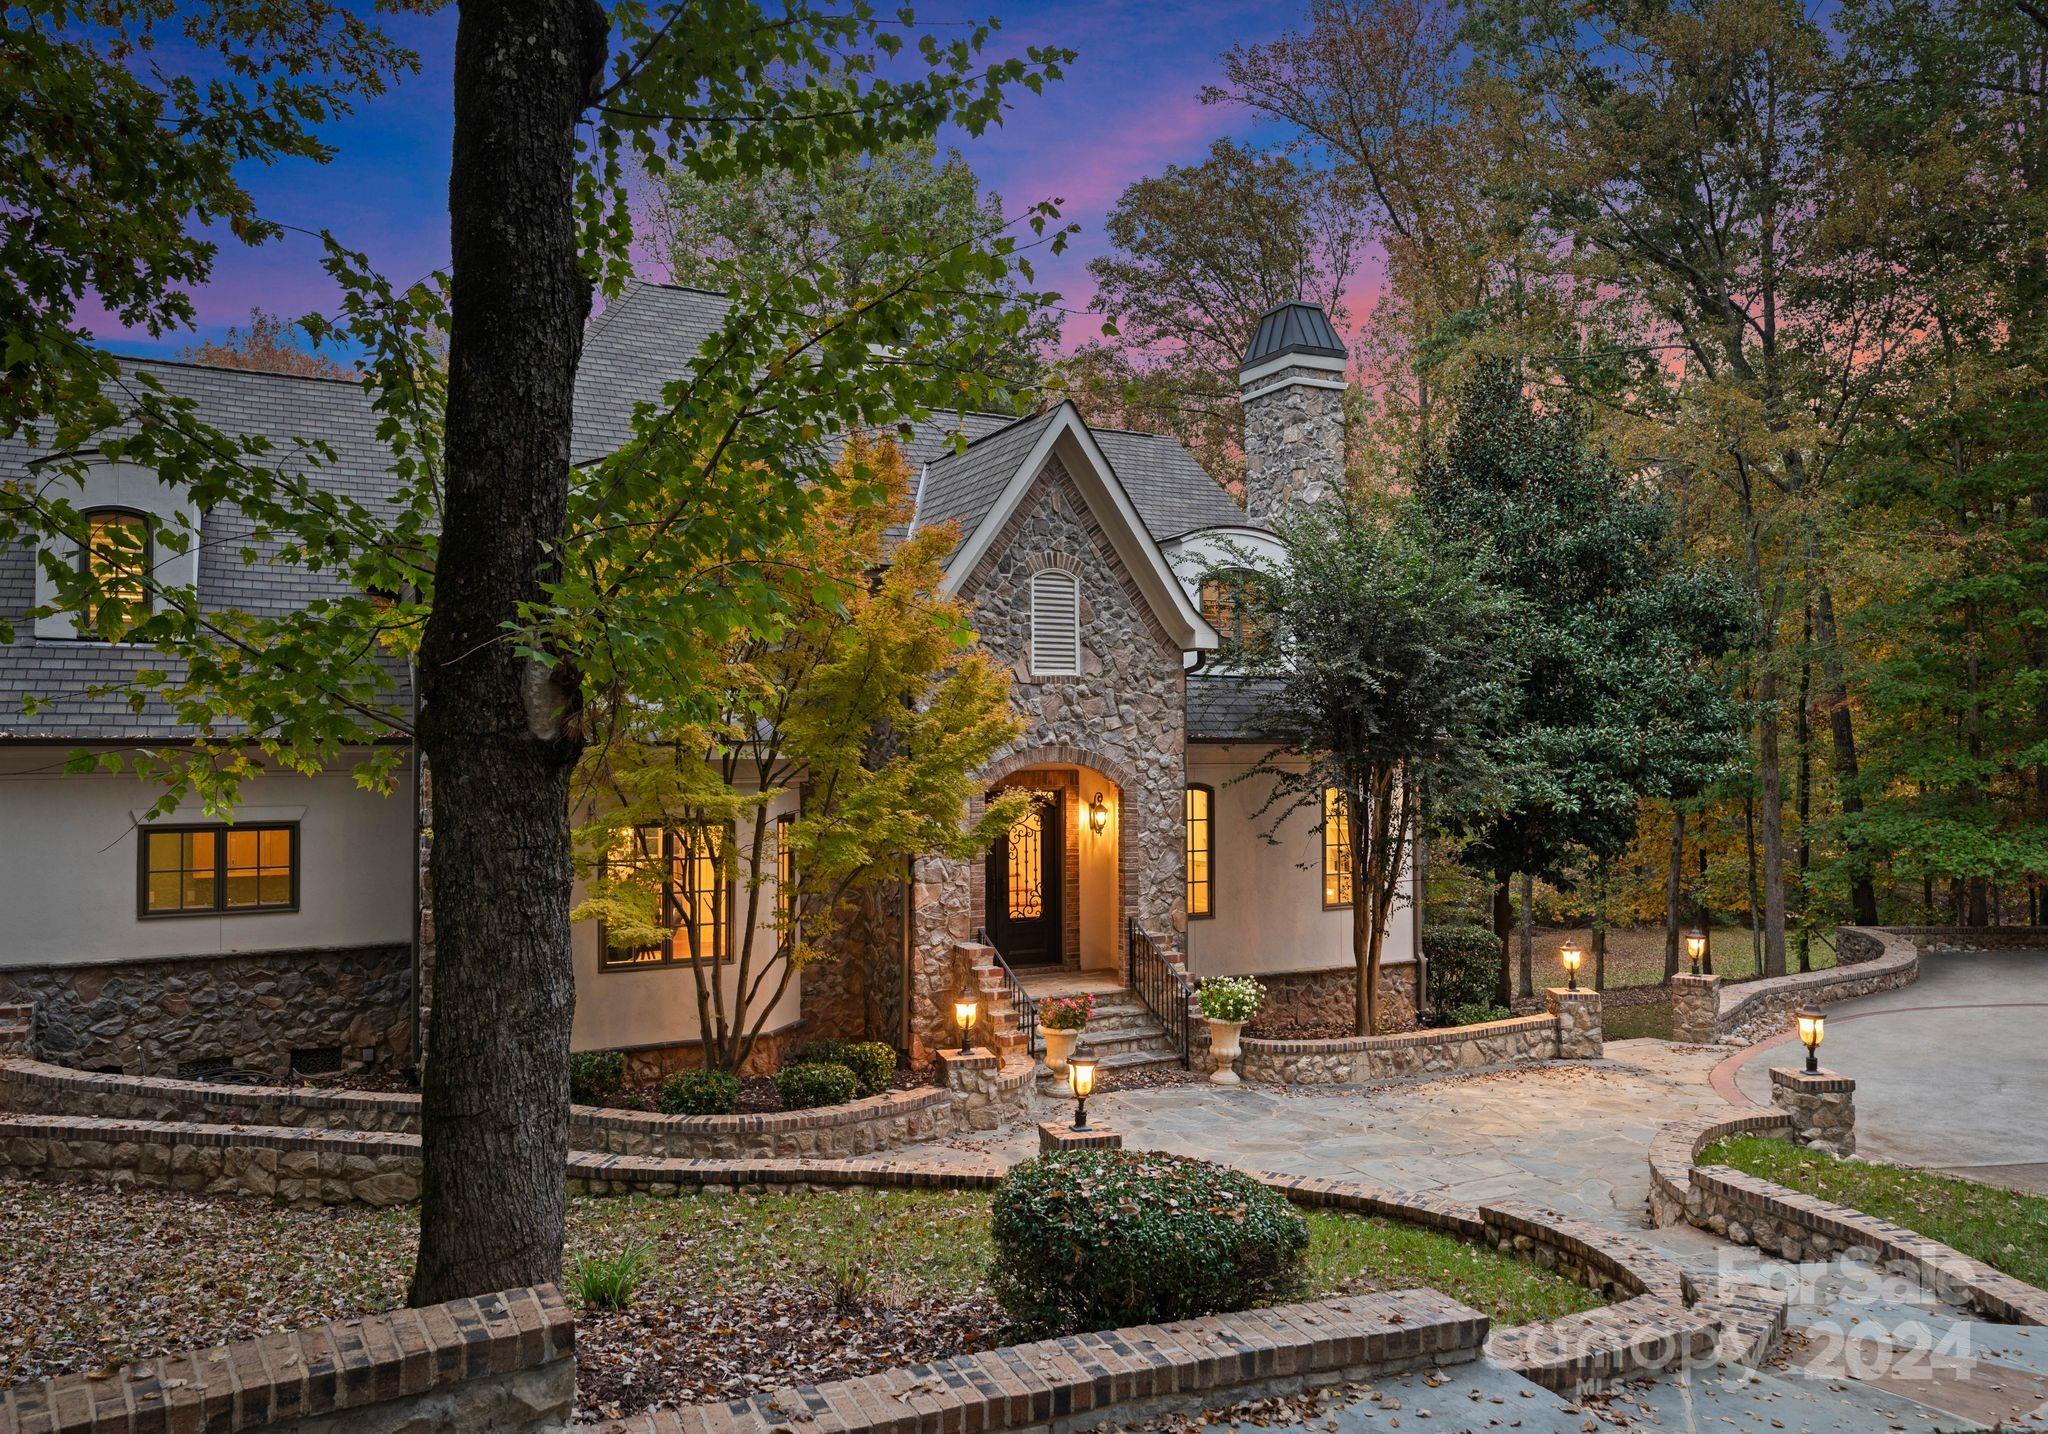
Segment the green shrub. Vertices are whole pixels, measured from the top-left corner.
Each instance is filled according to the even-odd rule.
[[[657,1090],[655,1107],[660,1113],[670,1115],[718,1115],[735,1113],[740,1092],[738,1078],[729,1072],[706,1070],[691,1070],[672,1074],[663,1080]]]
[[[1205,1161],[1157,1153],[1102,1150],[1039,1156],[1012,1169],[995,1191],[991,1222],[994,1291],[1022,1338],[1039,1338],[1238,1310],[1293,1291],[1301,1280],[1309,1226],[1284,1198],[1239,1172]]]
[[[590,1255],[579,1257],[570,1268],[569,1285],[577,1301],[585,1307],[623,1310],[630,1304],[632,1297],[651,1271],[653,1251],[651,1243],[639,1242],[611,1255]]]
[[[1450,1007],[1444,1014],[1444,1025],[1457,1027],[1508,1019],[1512,1013],[1507,1009],[1487,1001]]]
[[[1480,924],[1425,925],[1421,945],[1429,964],[1429,1002],[1439,1012],[1449,1012],[1457,1008],[1491,1003],[1495,996],[1500,958],[1500,944],[1495,932]]]
[[[794,1064],[805,1065],[818,1064],[844,1066],[855,1074],[859,1096],[875,1095],[889,1089],[898,1060],[896,1051],[886,1043],[877,1041],[851,1042],[836,1040],[812,1042],[798,1052]]]
[[[592,1051],[571,1054],[569,1066],[570,1091],[573,1104],[598,1105],[617,1095],[623,1087],[625,1074],[625,1057],[621,1051]]]
[[[795,1110],[842,1104],[857,1098],[858,1081],[853,1071],[842,1064],[807,1063],[785,1067],[775,1078],[782,1103],[786,1109]]]

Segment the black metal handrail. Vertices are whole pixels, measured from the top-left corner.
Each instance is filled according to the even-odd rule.
[[[1127,984],[1164,1028],[1179,1053],[1184,1067],[1192,1067],[1192,1024],[1190,1010],[1194,989],[1186,976],[1167,958],[1150,935],[1133,918],[1128,921],[1127,942],[1128,953]]]
[[[1004,983],[1004,991],[1016,1012],[1019,1028],[1026,1035],[1026,1051],[1035,1058],[1042,1054],[1039,1031],[1037,1003],[1025,990],[1021,982],[1000,951],[989,938],[985,928],[978,928],[976,934],[978,942],[993,952]]]

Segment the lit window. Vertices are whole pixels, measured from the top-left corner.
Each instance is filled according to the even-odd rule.
[[[795,820],[794,814],[784,814],[777,819],[775,826],[776,852],[776,910],[779,923],[785,931],[792,931],[795,919],[795,900],[797,893],[797,879],[794,850],[789,839]]]
[[[1344,796],[1334,789],[1325,789],[1323,805],[1323,899],[1326,908],[1350,906],[1353,901],[1353,894],[1350,814]]]
[[[141,872],[139,914],[146,917],[194,914],[231,914],[296,910],[298,903],[298,828],[293,824],[147,828],[141,833]]]
[[[1080,626],[1078,580],[1070,573],[1054,568],[1035,573],[1031,583],[1031,607],[1030,670],[1037,676],[1076,676],[1080,675]]]
[[[1044,806],[1034,802],[1007,834],[1006,913],[1011,920],[1032,920],[1043,916],[1043,876]]]
[[[1196,784],[1187,788],[1185,796],[1186,913],[1192,918],[1213,916],[1213,790]]]
[[[145,514],[121,509],[101,509],[86,513],[86,542],[80,554],[81,570],[96,578],[99,598],[108,608],[108,621],[104,624],[96,617],[84,626],[96,631],[122,628],[148,613],[148,577],[151,567],[151,521]],[[117,603],[120,611],[111,611]]]
[[[660,877],[659,913],[668,934],[659,944],[631,948],[605,942],[602,964],[608,968],[725,959],[725,912],[721,833],[714,828],[694,827],[670,830],[649,826],[636,828],[612,860],[615,866]]]
[[[1221,656],[1257,654],[1263,646],[1263,632],[1253,617],[1251,583],[1254,575],[1245,568],[1218,570],[1203,579],[1200,590],[1200,605],[1203,618],[1219,635]]]

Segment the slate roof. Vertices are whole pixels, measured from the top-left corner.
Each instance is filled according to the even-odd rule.
[[[35,640],[23,616],[34,604],[34,554],[26,546],[0,550],[0,611],[16,623],[15,641],[0,648],[0,740],[164,740],[195,735],[159,705],[135,715],[119,698],[86,696],[93,685],[126,680],[142,665],[176,670],[181,665],[143,649],[88,642]],[[226,431],[269,438],[280,465],[312,466],[300,456],[304,442],[325,442],[337,460],[319,468],[320,482],[377,510],[390,511],[392,486],[369,397],[357,383],[140,359],[123,361],[130,370],[154,373],[169,391],[195,398],[204,419]],[[591,322],[578,375],[572,455],[579,463],[600,456],[626,440],[635,404],[658,399],[662,385],[685,373],[730,306],[721,294],[642,282],[631,287]],[[1050,420],[1049,412],[1023,418],[972,412],[939,416],[916,431],[905,446],[907,460],[925,474],[918,524],[952,520],[967,536],[989,511]],[[1155,540],[1165,541],[1199,528],[1245,523],[1243,511],[1175,439],[1098,428],[1095,437]],[[237,608],[264,616],[284,612],[339,589],[339,579],[281,563],[242,564],[250,523],[234,509],[218,508],[205,514],[199,583],[208,610]],[[0,481],[21,474],[36,455],[19,441],[0,441]],[[51,704],[32,718],[21,715],[22,698],[31,692]],[[410,705],[401,669],[393,669],[402,686],[390,699],[396,707]],[[969,446],[954,452],[955,433]]]
[[[1274,679],[1194,673],[1186,679],[1186,728],[1189,741],[1240,741],[1270,739],[1273,735],[1271,722],[1264,720],[1281,687]]]
[[[1285,354],[1300,354],[1339,359],[1346,358],[1346,349],[1324,310],[1316,304],[1297,301],[1276,306],[1262,315],[1240,366],[1240,373]]]

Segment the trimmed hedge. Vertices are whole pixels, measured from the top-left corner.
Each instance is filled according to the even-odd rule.
[[[1492,930],[1478,924],[1424,925],[1421,946],[1429,964],[1429,1003],[1440,1012],[1491,1003],[1495,997],[1500,959],[1500,940]]]
[[[821,1040],[808,1045],[797,1054],[796,1065],[822,1064],[843,1066],[852,1071],[856,1078],[859,1096],[876,1095],[888,1089],[897,1065],[897,1053],[886,1043],[876,1041],[852,1042],[837,1040]]]
[[[601,1105],[623,1089],[625,1073],[625,1056],[620,1051],[592,1051],[571,1054],[569,1062],[569,1082],[572,1103],[583,1105]]]
[[[856,1098],[859,1084],[854,1072],[842,1064],[808,1063],[784,1067],[775,1078],[783,1106],[791,1111],[846,1103]]]
[[[1160,1322],[1241,1309],[1290,1293],[1301,1284],[1309,1226],[1285,1199],[1242,1173],[1210,1162],[1158,1153],[1103,1150],[1044,1155],[1013,1168],[998,1187],[992,1203],[993,1290],[1023,1339]]]
[[[737,1108],[740,1086],[738,1078],[727,1071],[693,1070],[671,1074],[660,1083],[655,1100],[656,1110],[665,1115],[720,1115],[734,1113]]]

